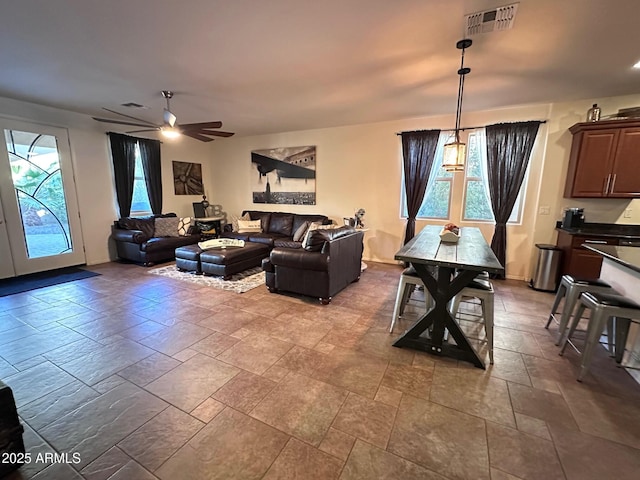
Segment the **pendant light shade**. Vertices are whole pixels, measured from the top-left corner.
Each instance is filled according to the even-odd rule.
[[[446,171],[455,172],[459,172],[464,171],[466,154],[466,144],[462,142],[458,139],[444,145],[443,152],[443,166]]]
[[[468,39],[464,39],[457,42],[456,47],[461,50],[461,65],[458,71],[459,79],[459,85],[457,103],[455,132],[453,141],[445,144],[443,151],[443,168],[448,171],[455,172],[460,171],[464,171],[466,155],[466,144],[460,141],[460,123],[465,75],[469,74],[472,69],[464,67],[464,57],[465,49],[472,45],[472,40]]]

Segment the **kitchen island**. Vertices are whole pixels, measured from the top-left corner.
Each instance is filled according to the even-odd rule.
[[[600,278],[608,283],[618,292],[640,304],[640,247],[592,244],[584,244],[584,247],[602,256],[603,260]],[[622,364],[634,368],[640,368],[640,329],[638,325],[632,323],[627,343],[628,350]],[[630,370],[631,374],[640,382],[640,370]]]

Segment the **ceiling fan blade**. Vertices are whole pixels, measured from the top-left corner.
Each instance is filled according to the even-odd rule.
[[[229,132],[213,130],[202,129],[197,131],[197,133],[208,135],[223,137],[230,137],[234,135],[234,133],[233,132]]]
[[[186,124],[181,124],[180,127],[182,129],[194,130],[203,129],[218,128],[222,127],[222,121],[213,121],[211,122],[194,123]]]
[[[131,131],[130,131],[125,132],[129,134],[132,133],[137,133],[148,132],[159,131],[159,129],[158,128],[155,128],[151,129],[146,129]]]
[[[115,111],[107,108],[103,107],[103,110],[125,117],[141,122],[142,122],[150,126],[158,126],[156,125],[143,119],[142,119],[132,116]]]
[[[134,126],[145,127],[149,127],[153,126],[156,130],[158,127],[148,124],[144,124],[128,122],[116,120],[99,118],[97,117],[92,117],[94,120],[105,123],[110,123],[123,125]]]
[[[168,109],[164,109],[163,120],[164,118],[164,123],[169,125],[174,128],[176,121],[177,117],[170,111]]]
[[[195,132],[185,131],[183,131],[182,134],[201,141],[206,142],[210,142],[215,140]]]

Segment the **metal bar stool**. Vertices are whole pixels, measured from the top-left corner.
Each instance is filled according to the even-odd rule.
[[[571,316],[582,292],[597,292],[618,294],[605,282],[598,279],[591,279],[581,278],[570,275],[563,275],[547,322],[545,326],[548,329],[551,322],[555,317],[559,305],[562,298],[565,297],[564,305],[559,323],[558,332],[558,336],[555,344],[559,346],[565,334]]]
[[[396,322],[403,315],[405,307],[409,300],[413,289],[417,286],[421,286],[424,288],[425,300],[425,306],[427,311],[431,308],[433,300],[424,286],[424,284],[413,267],[408,267],[402,272],[399,283],[397,293],[394,309],[389,331],[392,333]]]
[[[455,320],[460,324],[460,320],[466,320],[472,322],[480,322],[484,323],[486,341],[489,353],[490,364],[494,363],[493,347],[494,303],[494,289],[490,281],[484,279],[482,273],[466,287],[461,290],[451,301],[451,313]],[[476,320],[461,319],[457,315],[460,303],[463,297],[478,298],[482,311],[482,316],[468,314],[468,316],[479,318]]]
[[[580,297],[580,302],[568,333],[563,343],[559,354],[563,355],[565,349],[575,331],[583,313],[586,308],[592,309],[588,325],[585,345],[581,357],[580,371],[577,380],[582,381],[590,365],[594,349],[597,344],[606,324],[609,323],[609,337],[613,336],[611,325],[614,317],[616,321],[616,343],[615,352],[616,360],[621,363],[629,327],[631,320],[640,321],[640,305],[629,299],[620,295],[591,292],[585,292]]]

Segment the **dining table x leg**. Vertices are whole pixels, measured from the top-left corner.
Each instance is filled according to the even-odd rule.
[[[450,300],[474,279],[479,271],[463,270],[454,276],[455,269],[438,265],[436,276],[432,274],[425,264],[415,263],[413,266],[424,283],[426,288],[434,300],[434,306],[400,337],[393,344],[397,347],[410,347],[437,355],[444,355],[473,363],[477,367],[485,369],[484,362],[470,343],[452,316],[448,308]],[[455,345],[444,342],[446,329],[455,340]]]

